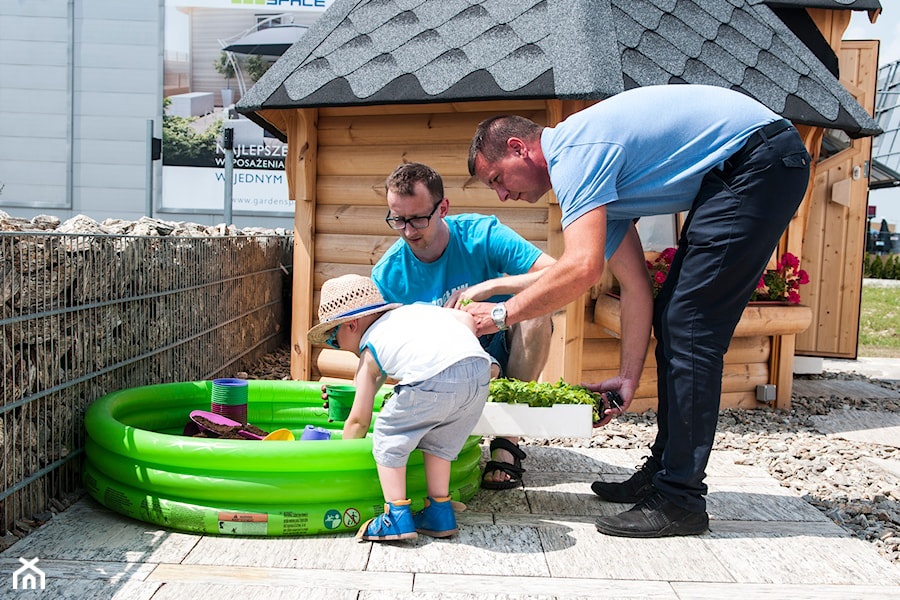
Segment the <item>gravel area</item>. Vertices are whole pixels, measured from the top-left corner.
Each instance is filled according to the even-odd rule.
[[[837,397],[804,397],[794,394],[791,410],[744,410],[724,409],[721,413],[714,449],[741,452],[741,464],[755,465],[765,469],[784,486],[790,488],[850,533],[875,545],[884,558],[900,564],[900,479],[863,459],[867,457],[900,460],[900,448],[849,441],[819,433],[809,417],[848,407],[863,410],[900,412],[899,402]],[[655,414],[650,411],[642,414],[626,414],[602,428],[598,428],[590,440],[579,439],[523,440],[525,445],[536,445],[635,449],[648,448],[655,434]],[[259,379],[288,379],[290,363],[289,348],[283,348],[266,356],[247,376]],[[868,379],[860,374],[826,372],[822,374],[799,376],[810,379],[862,380],[893,390],[900,390],[900,383]]]

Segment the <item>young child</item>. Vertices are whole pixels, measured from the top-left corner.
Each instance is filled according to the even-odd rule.
[[[389,376],[397,380],[393,395],[381,409],[374,428],[373,453],[386,505],[384,514],[364,523],[357,534],[362,540],[378,541],[416,538],[418,532],[435,537],[449,537],[458,531],[449,493],[451,465],[479,419],[488,395],[490,359],[475,336],[474,320],[465,312],[424,304],[404,305],[386,303],[372,280],[358,275],[345,275],[323,283],[318,314],[320,322],[308,332],[308,341],[354,352],[359,358],[355,379],[356,391],[353,406],[343,428],[343,439],[364,438],[370,428],[375,395]],[[416,447],[423,451],[427,493],[424,509],[412,515],[406,492],[406,466],[409,455]]]

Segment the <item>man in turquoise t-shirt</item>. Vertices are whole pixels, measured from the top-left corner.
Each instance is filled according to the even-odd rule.
[[[505,304],[505,325],[532,318],[567,304],[597,281],[607,265],[621,285],[622,354],[619,375],[589,388],[620,393],[625,410],[630,405],[641,374],[652,328],[657,344],[658,432],[646,463],[627,481],[595,481],[591,489],[606,501],[637,504],[621,514],[597,518],[596,527],[601,533],[629,537],[653,537],[700,534],[707,531],[705,470],[715,436],[720,398],[724,356],[736,325],[781,236],[803,198],[808,184],[810,157],[792,124],[749,96],[725,88],[697,85],[660,85],[627,90],[571,116],[550,129],[516,116],[499,116],[480,123],[470,146],[468,169],[504,200],[535,202],[552,188],[561,207],[565,253],[538,281]],[[688,211],[668,277],[654,302],[634,221],[642,216],[677,213]],[[475,317],[479,334],[493,331],[496,321],[490,303],[472,303],[463,308]]]
[[[385,184],[388,207],[387,224],[402,236],[374,266],[371,275],[386,301],[407,304],[421,302],[457,308],[471,301],[503,302],[535,281],[555,260],[503,224],[494,216],[471,214],[448,216],[449,200],[445,198],[442,179],[435,170],[421,163],[403,163],[389,176]],[[552,327],[548,314],[524,321],[497,333],[480,336],[482,345],[500,367],[502,375],[526,381],[537,380],[547,360]],[[526,456],[518,446],[518,438],[496,438],[491,443],[492,460],[485,467],[482,486],[488,489],[508,489],[522,485],[521,460]]]

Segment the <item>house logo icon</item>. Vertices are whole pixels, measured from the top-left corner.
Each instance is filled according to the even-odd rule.
[[[18,560],[24,565],[13,573],[13,589],[38,589],[38,584],[41,590],[45,589],[45,573],[40,569],[35,566],[39,559],[35,557],[29,561],[21,557]]]

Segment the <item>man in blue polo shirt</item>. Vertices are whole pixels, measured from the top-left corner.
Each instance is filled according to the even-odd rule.
[[[388,209],[386,223],[402,236],[374,266],[371,275],[386,301],[406,303],[422,302],[458,308],[469,301],[501,302],[524,289],[556,261],[492,216],[469,214],[449,216],[449,201],[445,196],[441,177],[433,168],[420,163],[403,163],[389,176],[385,184]],[[552,329],[549,314],[520,322],[507,329],[480,337],[482,345],[498,364],[502,375],[526,381],[536,380],[546,363]],[[491,443],[492,460],[486,465],[481,486],[488,489],[506,489],[522,485],[524,452],[518,447],[518,438],[496,438]]]
[[[714,439],[720,402],[723,359],[735,327],[784,230],[803,199],[808,183],[810,157],[792,124],[748,96],[725,88],[695,85],[663,85],[628,90],[573,115],[551,129],[517,116],[496,117],[480,123],[470,147],[468,169],[504,200],[535,202],[552,188],[562,209],[565,247],[562,257],[536,282],[501,306],[476,302],[463,308],[475,316],[479,334],[493,331],[498,320],[507,325],[545,313],[570,302],[596,282],[607,264],[622,286],[622,356],[619,376],[591,387],[598,391],[619,391],[626,409],[634,396],[649,341],[651,321],[655,337],[658,384],[658,434],[645,464],[626,482],[595,481],[591,489],[607,501],[637,503],[630,511],[596,520],[597,529],[604,534],[632,537],[703,534],[707,529],[705,469]],[[654,303],[634,221],[642,216],[675,213],[689,210],[667,279]]]

